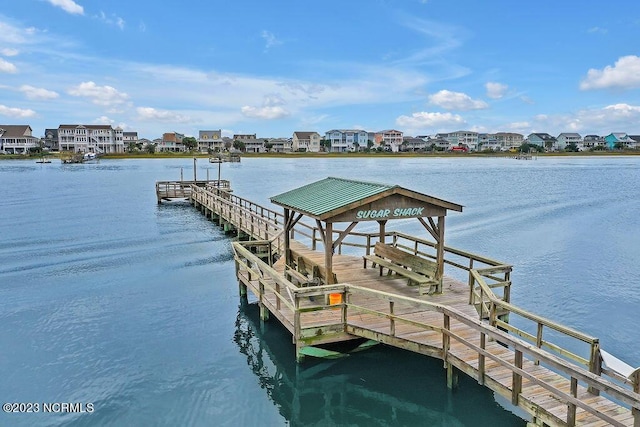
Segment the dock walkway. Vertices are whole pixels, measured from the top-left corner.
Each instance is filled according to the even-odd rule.
[[[356,248],[370,254],[377,235],[337,231],[354,239],[341,239],[332,261],[337,284],[320,281],[318,285],[299,284],[285,273],[291,267],[283,253],[285,236],[289,238],[288,247],[312,264],[322,265],[326,254],[317,251],[318,237],[324,232],[308,224],[299,223],[297,228],[284,233],[285,218],[280,214],[214,187],[191,185],[190,201],[207,216],[246,241],[233,243],[240,294],[246,297],[250,291],[260,305],[261,319],[276,317],[292,335],[298,361],[311,355],[340,356],[334,351],[322,349],[324,345],[341,341],[366,339],[441,359],[447,372],[447,386],[456,387],[458,373],[463,372],[510,401],[530,415],[532,424],[559,426],[640,426],[640,369],[634,369],[600,349],[598,339],[523,310],[510,303],[510,265],[449,247],[444,248],[445,262],[451,271],[462,271],[468,282],[444,275],[441,293],[422,295],[401,276],[381,274],[377,268],[364,268],[362,255],[351,254]],[[385,232],[385,236],[394,246],[433,260],[433,244],[398,232]],[[577,347],[582,346],[580,351],[568,351]],[[603,354],[610,361],[603,364]]]

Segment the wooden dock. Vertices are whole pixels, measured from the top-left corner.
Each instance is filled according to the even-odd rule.
[[[292,335],[298,361],[310,356],[337,357],[342,355],[323,347],[329,343],[365,339],[405,349],[442,360],[449,388],[456,387],[459,372],[467,374],[529,414],[532,425],[571,426],[640,426],[640,369],[635,369],[601,349],[598,339],[523,310],[510,303],[511,265],[446,246],[440,248],[446,269],[440,292],[422,294],[401,275],[383,273],[369,264],[365,269],[362,256],[372,254],[375,241],[382,239],[397,248],[432,261],[437,259],[437,243],[384,229],[382,233],[359,233],[352,230],[328,230],[340,236],[333,248],[331,269],[326,268],[326,251],[318,251],[327,241],[327,229],[303,222],[287,227],[295,222],[279,212],[260,206],[218,188],[219,183],[199,186],[193,182],[188,196],[191,203],[209,218],[243,240],[233,243],[240,296],[253,294],[259,304],[262,321],[275,316]],[[302,263],[308,271],[299,272]]]

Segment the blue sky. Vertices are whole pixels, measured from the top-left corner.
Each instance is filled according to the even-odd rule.
[[[336,128],[361,128],[369,131],[400,129],[410,136],[460,130],[492,132],[607,134],[614,131],[640,135],[640,2],[627,0],[540,1],[414,0],[286,1],[136,0],[0,0],[0,124],[31,124],[36,137],[61,124],[112,124],[151,139],[171,130],[195,136],[199,130],[222,129],[224,135],[256,132],[260,138],[290,136],[294,130],[323,132]]]

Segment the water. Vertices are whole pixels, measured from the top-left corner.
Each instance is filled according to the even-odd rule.
[[[523,421],[498,405],[490,392],[462,375],[460,389],[448,393],[441,362],[384,346],[344,359],[296,364],[290,335],[275,321],[260,325],[256,305],[240,306],[229,239],[189,205],[155,203],[154,181],[180,178],[181,167],[187,180],[193,177],[193,159],[162,160],[103,160],[97,164],[68,165],[0,160],[0,347],[0,401],[5,402],[50,402],[93,403],[93,413],[0,414],[0,425],[102,425],[109,426],[132,425],[425,425],[468,426],[523,425]],[[243,159],[241,164],[222,164],[222,178],[231,180],[235,194],[268,206],[270,196],[328,176],[393,183],[466,206],[462,213],[451,212],[447,219],[446,244],[514,264],[512,303],[601,338],[602,347],[634,366],[640,366],[640,342],[637,330],[640,301],[640,243],[639,157],[544,158],[533,161],[506,159],[395,159],[391,158],[317,159]],[[217,177],[218,168],[199,159],[198,178]],[[424,228],[411,220],[398,224],[403,231],[424,236]]]

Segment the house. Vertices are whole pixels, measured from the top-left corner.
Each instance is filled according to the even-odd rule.
[[[119,127],[114,128],[110,125],[81,125],[72,124],[70,125],[60,125],[58,128],[58,146],[61,151],[67,151],[87,153],[91,152],[96,153],[122,153],[125,151],[124,147],[123,130]]]
[[[636,141],[628,136],[626,133],[618,132],[614,132],[604,137],[605,143],[606,141],[607,148],[611,150],[620,148],[621,149],[629,148],[630,144],[635,147]]]
[[[125,150],[128,151],[128,150],[131,145],[131,144],[136,145],[138,144],[138,136],[137,132],[133,131],[131,132],[123,132],[123,142]]]
[[[502,145],[496,138],[495,134],[482,133],[478,133],[478,150],[481,151],[485,150],[500,151],[502,150]]]
[[[232,146],[237,141],[244,144],[244,151],[250,153],[259,153],[267,151],[265,144],[269,141],[263,138],[258,139],[255,134],[234,134],[232,142]]]
[[[394,152],[398,152],[401,144],[403,143],[403,132],[393,129],[384,130],[375,132],[373,141],[376,146],[385,148],[385,150]],[[364,145],[365,148],[368,145]]]
[[[446,134],[446,136],[442,135],[444,139],[448,140],[450,148],[457,147],[466,146],[471,151],[476,151],[478,144],[478,133],[471,131],[457,131]]]
[[[182,141],[186,135],[176,132],[167,132],[169,133],[164,133],[160,141],[156,147],[158,151],[163,152],[181,152],[186,151]]]
[[[400,151],[418,151],[425,150],[431,145],[428,145],[426,140],[418,137],[403,137],[403,142],[400,147]]]
[[[224,147],[221,132],[221,128],[217,130],[199,130],[198,135],[197,141],[198,145],[198,151],[202,152],[206,152],[221,151]]]
[[[270,152],[284,153],[292,151],[292,138],[268,138],[267,140],[270,147]]]
[[[40,147],[40,138],[34,137],[32,135],[32,128],[28,125],[0,125],[0,151],[10,154],[27,154],[31,148]]]
[[[303,132],[297,131],[293,133],[292,144],[292,151],[320,152],[320,143],[321,137],[319,133],[315,132]]]
[[[44,148],[45,148],[51,151],[55,151],[59,150],[58,129],[45,129],[45,133],[42,140]]]
[[[556,138],[552,136],[547,133],[531,133],[527,138],[527,143],[533,145],[541,147],[548,151],[553,150],[556,146]]]
[[[506,151],[513,149],[518,148],[522,145],[524,141],[524,137],[522,134],[510,132],[498,132],[494,134],[494,135],[497,142],[500,146],[501,150]]]
[[[599,146],[606,146],[606,142],[605,142],[604,138],[598,135],[586,135],[583,140],[583,145],[584,149],[589,150],[591,150]]]
[[[629,143],[629,148],[633,149],[637,149],[640,148],[640,135],[629,135],[629,138],[633,139],[636,142],[632,143]]]
[[[580,134],[576,133],[560,133],[556,139],[556,145],[558,150],[564,150],[569,145],[574,145],[578,148],[581,148],[583,145],[583,140]]]
[[[325,132],[325,139],[330,142],[330,152],[341,152],[356,151],[357,148],[362,147],[367,147],[368,140],[368,134],[365,130],[351,129],[336,129]]]

